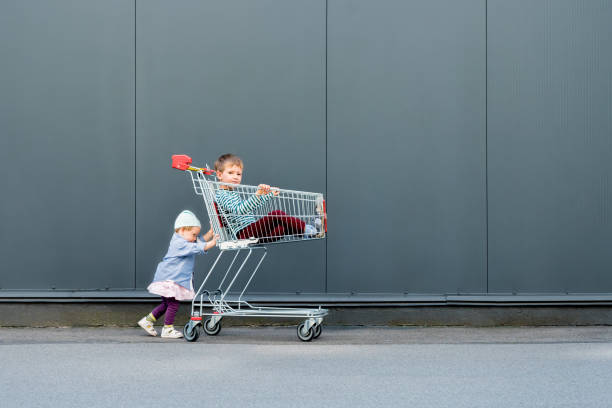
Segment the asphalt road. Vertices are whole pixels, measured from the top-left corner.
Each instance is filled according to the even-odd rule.
[[[148,337],[141,329],[119,328],[0,329],[0,407],[148,407],[157,406],[282,407],[612,407],[612,327],[488,328],[449,328],[325,327],[321,338],[310,343],[299,342],[294,327],[228,327],[215,337],[202,336],[196,343]]]

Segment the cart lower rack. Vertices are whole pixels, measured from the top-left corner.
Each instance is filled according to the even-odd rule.
[[[196,194],[202,196],[214,233],[219,236],[218,245],[220,252],[197,291],[192,303],[190,320],[182,332],[187,341],[197,341],[201,329],[208,335],[216,335],[220,332],[223,318],[233,316],[305,319],[297,328],[298,338],[303,341],[310,341],[321,336],[323,318],[328,315],[328,310],[321,308],[291,308],[254,306],[242,298],[267,254],[266,244],[276,244],[326,238],[327,214],[322,194],[279,189],[262,196],[255,186],[221,183],[215,180],[215,172],[210,169],[191,167],[191,158],[185,155],[173,155],[171,166],[189,173]],[[213,290],[205,289],[220,260],[227,253],[234,255],[217,288]],[[246,274],[246,264],[252,256],[255,264],[238,296],[229,294],[241,274]],[[222,199],[229,194],[236,201],[250,203],[248,214],[241,206],[237,209],[227,206]]]

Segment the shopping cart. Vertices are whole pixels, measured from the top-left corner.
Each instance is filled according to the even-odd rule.
[[[200,334],[200,325],[207,335],[217,335],[221,329],[221,319],[231,316],[252,317],[290,318],[305,319],[297,328],[298,338],[304,342],[320,337],[323,318],[328,314],[328,310],[321,308],[297,308],[261,307],[252,305],[242,298],[267,254],[266,245],[286,243],[325,238],[327,231],[327,219],[325,202],[322,194],[280,189],[276,189],[263,197],[257,195],[258,186],[230,184],[217,181],[214,170],[191,166],[192,160],[188,155],[172,155],[172,167],[187,172],[190,176],[196,194],[202,196],[214,233],[219,236],[217,242],[220,252],[197,291],[191,305],[191,319],[185,326],[183,332],[186,341],[196,341]],[[246,213],[233,212],[218,203],[219,195],[227,191],[244,201],[249,200],[257,202],[257,206]],[[235,253],[217,288],[213,290],[204,288],[224,253]],[[253,253],[259,253],[259,258],[254,258],[254,267],[239,295],[234,295],[239,291],[229,293]],[[259,228],[258,232],[259,238],[245,235],[245,228],[239,229],[245,223],[246,217],[251,217],[246,221],[258,221]],[[313,226],[316,231],[306,234],[303,228],[304,223]]]

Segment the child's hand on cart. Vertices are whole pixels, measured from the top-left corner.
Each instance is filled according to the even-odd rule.
[[[278,196],[280,190],[276,187],[272,187],[268,185],[264,184],[260,184],[259,186],[258,184],[258,190],[256,191],[256,195],[266,195],[271,193],[275,196]]]
[[[203,240],[207,242],[214,238],[213,237],[214,233],[212,225],[211,224],[210,230],[206,232],[206,233],[202,235]]]
[[[264,184],[260,184],[258,185],[258,189],[255,194],[259,196],[268,194],[270,191],[271,186]]]
[[[207,251],[215,246],[216,246],[217,240],[221,237],[217,234],[216,234],[212,236],[212,239],[207,242],[204,247],[204,251]]]

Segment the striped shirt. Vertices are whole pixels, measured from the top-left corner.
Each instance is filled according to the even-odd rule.
[[[273,197],[273,194],[259,195],[253,194],[246,200],[242,200],[239,193],[232,190],[218,189],[215,194],[215,199],[220,211],[225,215],[225,219],[233,233],[237,235],[240,231],[257,220],[254,213],[258,208],[262,206]]]

